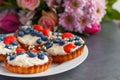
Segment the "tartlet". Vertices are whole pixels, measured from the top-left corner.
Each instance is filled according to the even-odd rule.
[[[17,47],[19,47],[19,45],[15,36],[13,35],[6,36],[5,34],[0,34],[0,61],[4,61],[4,59],[7,54],[15,52]]]
[[[83,53],[85,42],[81,37],[80,39],[80,37],[68,32],[66,32],[62,34],[60,33],[55,33],[55,34],[51,42],[49,42],[45,45],[46,49],[47,52],[52,56],[54,64],[55,63],[61,63],[75,58],[79,56]]]
[[[4,62],[5,64],[6,69],[11,72],[21,74],[30,74],[39,73],[47,70],[50,66],[52,62],[52,58],[49,56],[47,52],[39,51],[41,52],[33,52],[29,50],[30,51],[24,52],[20,52],[16,54],[14,54],[7,56]]]

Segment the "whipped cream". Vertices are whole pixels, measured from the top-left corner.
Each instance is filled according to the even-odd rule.
[[[45,55],[43,60],[39,59],[36,55],[36,57],[30,57],[26,54],[21,54],[23,55],[18,55],[14,60],[10,60],[10,56],[7,57],[8,63],[12,65],[23,66],[27,67],[28,66],[41,65],[42,65],[48,62],[48,60],[49,60],[47,56]]]
[[[66,41],[66,44],[62,46],[58,45],[60,44],[56,44],[54,43],[52,47],[48,49],[47,48],[47,52],[50,52],[48,53],[55,56],[56,55],[64,55],[69,54],[64,51],[64,46],[65,46],[70,43],[73,43],[73,45],[75,41],[69,42]],[[72,52],[73,52],[80,48],[83,44],[84,42],[81,37],[80,39],[82,43],[82,45],[80,46],[75,47],[77,48],[72,49],[71,53]]]
[[[31,45],[36,45],[37,43],[36,42],[40,37],[30,35],[30,34],[26,35],[22,36],[24,37],[18,37],[18,40],[24,44]]]
[[[9,53],[13,53],[17,51],[16,50],[17,46],[12,46],[12,49],[5,48],[5,44],[2,42],[0,42],[0,54],[1,54],[5,55]]]

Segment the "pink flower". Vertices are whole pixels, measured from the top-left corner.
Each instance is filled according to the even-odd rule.
[[[37,8],[39,6],[40,2],[40,0],[17,0],[17,2],[18,6],[23,8],[24,10],[26,8],[30,10],[35,10],[35,8]]]
[[[0,7],[3,3],[3,0],[0,0]]]
[[[42,14],[43,16],[39,19],[38,24],[40,24],[44,26],[45,27],[47,27],[51,29],[52,31],[56,25],[58,21],[57,19],[57,15],[53,12],[47,12],[43,11]]]
[[[86,27],[84,32],[91,34],[94,34],[100,31],[101,30],[101,26],[98,24],[94,24],[93,23],[92,28]]]
[[[14,13],[9,12],[5,15],[4,16],[1,20],[0,18],[0,27],[4,30],[10,32],[12,32],[18,29],[20,25],[19,19],[18,15]],[[3,12],[3,14],[4,14],[4,13]],[[1,15],[1,14],[0,13],[0,15]]]

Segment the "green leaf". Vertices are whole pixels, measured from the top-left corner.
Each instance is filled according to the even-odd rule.
[[[106,17],[113,20],[113,19],[120,20],[120,13],[116,10],[112,8],[108,8],[107,11],[107,13],[105,17]]]
[[[107,6],[111,6],[110,7],[118,0],[106,0],[107,4]]]

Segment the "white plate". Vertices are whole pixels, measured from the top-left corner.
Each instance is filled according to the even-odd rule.
[[[84,51],[84,53],[80,56],[72,60],[65,62],[61,64],[52,64],[51,66],[47,71],[35,74],[18,74],[10,72],[6,70],[4,64],[2,63],[0,63],[0,75],[8,76],[15,77],[23,77],[21,78],[28,77],[41,77],[46,76],[53,75],[67,71],[73,68],[74,68],[79,65],[87,58],[88,54],[88,50],[87,46],[85,46]]]

